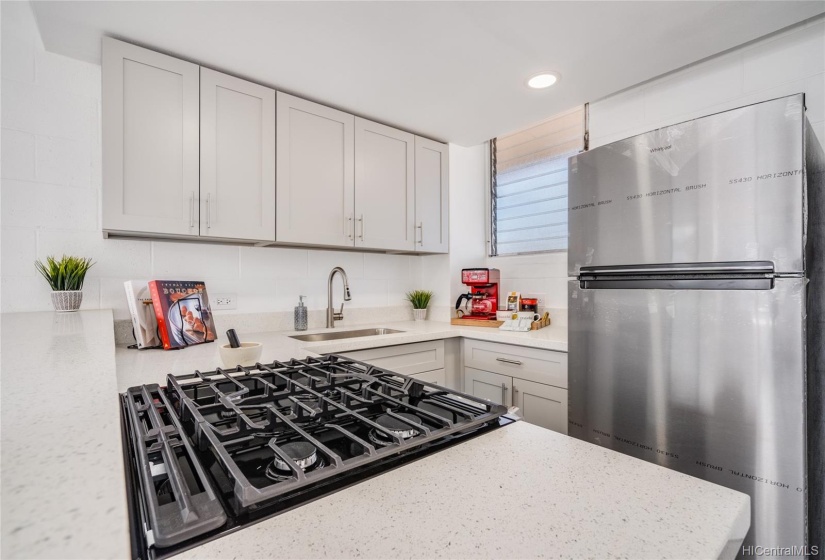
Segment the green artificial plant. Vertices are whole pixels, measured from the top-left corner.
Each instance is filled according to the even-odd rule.
[[[406,298],[412,304],[414,309],[426,309],[433,295],[434,292],[422,290],[407,291]]]
[[[56,260],[53,256],[46,257],[46,265],[39,260],[35,260],[35,266],[42,276],[46,279],[53,291],[73,291],[82,289],[85,276],[88,271],[94,264],[90,258],[83,258],[64,255],[60,260]]]

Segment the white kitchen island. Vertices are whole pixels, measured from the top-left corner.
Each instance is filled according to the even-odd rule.
[[[734,558],[749,526],[749,496],[519,421],[383,474],[183,553],[180,558],[527,558],[550,557],[589,558]],[[64,316],[48,313],[2,314],[2,557],[7,558],[121,558],[129,555],[117,398],[118,389],[111,312],[91,311]],[[186,351],[152,354],[146,365],[156,367],[159,360],[182,360]],[[296,345],[297,357],[306,355],[306,348]]]

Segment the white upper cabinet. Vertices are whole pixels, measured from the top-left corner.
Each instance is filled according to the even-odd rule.
[[[205,68],[201,68],[200,95],[200,236],[262,241],[275,241],[275,90]]]
[[[355,121],[355,207],[356,223],[355,246],[364,248],[409,251],[414,251],[415,188],[414,179],[415,135],[357,117]]]
[[[354,246],[354,116],[328,107],[278,92],[277,97],[277,197],[276,241],[283,242],[328,246]]]
[[[449,155],[447,145],[420,137],[415,137],[415,250],[419,252],[446,253],[449,247]]]
[[[109,230],[173,235],[199,235],[199,222],[196,206],[199,189],[199,66],[181,60],[105,37],[103,41],[102,72],[103,104],[102,108],[103,160],[103,230]]]
[[[102,224],[105,234],[179,238],[194,238],[266,244],[296,244],[320,247],[343,247],[402,252],[439,253],[448,251],[448,151],[446,145],[159,53],[106,37],[102,42],[103,160]]]

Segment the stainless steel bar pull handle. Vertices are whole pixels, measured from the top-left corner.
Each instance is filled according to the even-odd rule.
[[[194,227],[194,191],[192,191],[191,193],[190,191],[189,218],[189,227],[192,228]]]
[[[365,229],[365,222],[363,214],[361,214],[358,220],[360,222],[361,226],[360,235],[359,237],[361,241],[364,241]]]
[[[353,221],[354,217],[351,213],[347,218],[347,222],[345,226],[345,233],[350,240],[354,239],[354,225]]]
[[[496,359],[497,361],[511,364],[516,365],[522,365],[521,361],[504,358],[498,357]]]
[[[507,388],[505,383],[502,383],[501,388],[501,403],[503,406],[506,402],[506,394]]]
[[[207,229],[211,228],[211,193],[207,193],[206,206],[206,213]]]
[[[419,230],[420,234],[420,238],[418,242],[419,245],[423,245],[423,222],[419,222],[417,229]]]

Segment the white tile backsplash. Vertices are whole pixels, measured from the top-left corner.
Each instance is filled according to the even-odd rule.
[[[2,87],[2,110],[0,119],[4,128],[25,131],[39,135],[69,138],[88,142],[90,137],[90,107],[89,98],[65,93],[58,90],[45,88],[35,84],[3,80]]]
[[[308,253],[308,273],[310,277],[321,276],[327,277],[333,267],[340,266],[346,271],[348,278],[356,278],[364,276],[364,253],[344,251],[315,250]]]
[[[84,187],[89,188],[91,184],[91,162],[90,145],[88,139],[82,140],[48,136],[38,136],[36,143],[36,180],[40,182],[64,185],[74,187]]]
[[[34,264],[36,252],[36,231],[32,228],[13,228],[3,227],[0,233],[0,252],[2,256],[2,276],[33,277],[38,276]]]
[[[150,244],[144,241],[119,239],[104,239],[99,231],[90,232],[63,230],[42,229],[37,231],[37,257],[42,259],[50,255],[58,257],[64,254],[89,256],[96,262],[88,274],[94,277],[115,277],[127,279],[144,275],[149,270],[151,262]]]
[[[278,279],[275,283],[274,311],[285,311],[292,310],[298,303],[300,295],[305,295],[305,305],[310,309],[327,309],[327,275],[322,276],[308,276],[301,278],[290,278]],[[336,279],[336,287],[334,292],[335,300],[340,306],[341,296],[340,279]],[[357,299],[352,306],[363,307]]]
[[[219,279],[227,279],[238,280],[240,276],[240,255],[238,246],[194,243],[152,242],[152,261],[151,274],[154,279],[167,279],[190,278],[194,280]]]
[[[0,140],[1,149],[0,154],[0,174],[2,178],[30,181],[35,180],[35,136],[29,133],[3,128]]]
[[[4,265],[2,278],[0,282],[0,293],[2,293],[2,312],[45,311],[53,310],[50,298],[50,290],[47,283],[42,278],[7,276]],[[88,305],[88,298],[84,297],[84,304]]]
[[[240,274],[242,279],[249,280],[266,280],[280,278],[302,278],[308,275],[308,251],[303,249],[248,247],[240,247]]]
[[[398,255],[366,253],[364,256],[364,276],[370,278],[374,278],[400,280],[404,281],[409,279],[411,272],[411,257],[404,255]]]
[[[81,189],[35,182],[2,179],[2,209],[1,213],[3,226],[26,227],[83,231],[99,231],[98,210],[98,193],[90,189]]]

